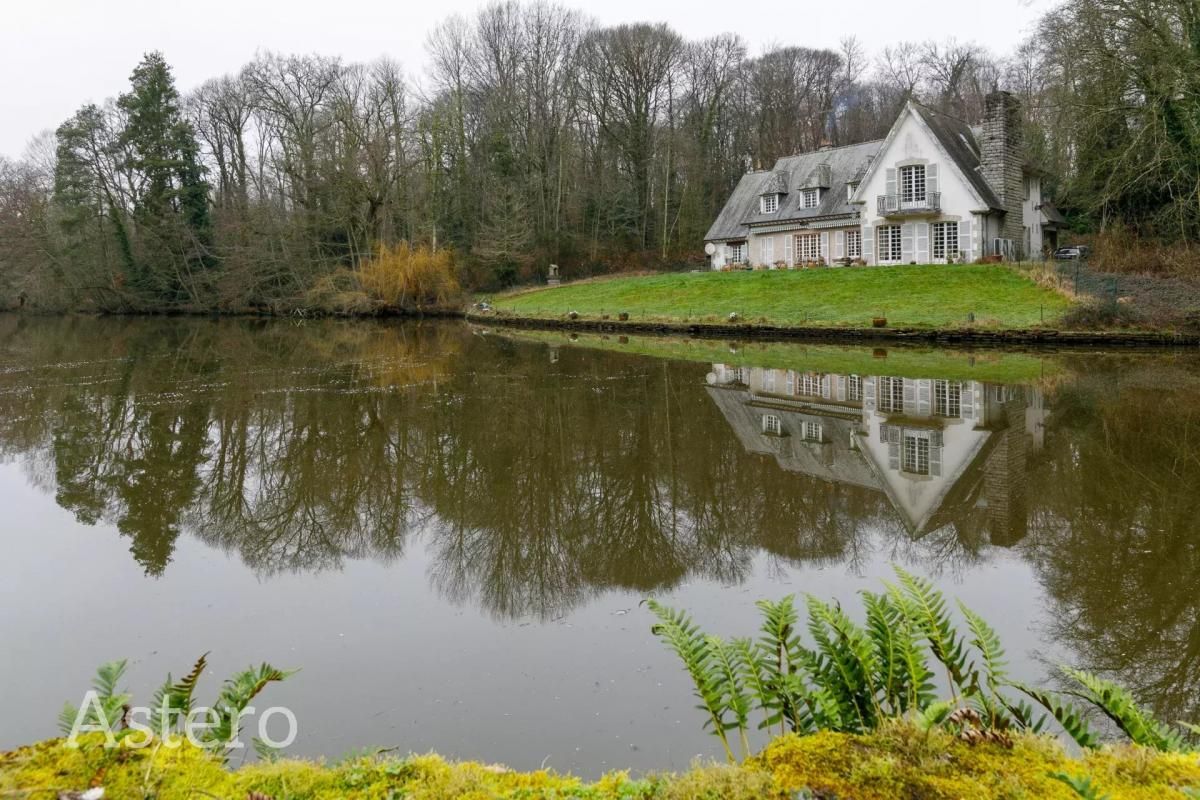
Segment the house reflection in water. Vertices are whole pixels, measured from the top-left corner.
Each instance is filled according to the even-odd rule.
[[[1025,481],[1027,458],[1042,446],[1046,411],[1042,393],[1036,388],[964,381],[849,375],[715,365],[707,377],[710,395],[748,451],[774,457],[782,468],[832,482],[850,484],[885,493],[911,535],[917,538],[949,524],[986,529],[993,544],[1008,547],[1025,537],[1028,522]]]

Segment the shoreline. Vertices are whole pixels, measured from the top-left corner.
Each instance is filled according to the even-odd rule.
[[[1040,349],[1054,346],[1144,348],[1200,347],[1200,334],[1163,331],[1065,331],[1048,328],[886,328],[793,326],[752,323],[733,323],[652,321],[524,316],[459,308],[418,310],[386,310],[375,314],[283,313],[250,310],[230,311],[169,310],[112,312],[86,311],[45,312],[0,308],[0,315],[39,317],[206,317],[214,319],[307,320],[328,319],[349,320],[460,319],[472,324],[543,330],[674,336],[683,335],[698,338],[788,342],[797,340],[845,344],[883,342],[889,343],[946,344],[992,347],[1029,346]]]
[[[1135,331],[1061,331],[1053,329],[999,329],[849,328],[782,326],[750,323],[736,324],[701,322],[663,322],[606,320],[589,318],[569,319],[467,311],[461,315],[467,322],[522,328],[624,334],[685,335],[702,338],[777,341],[807,340],[840,343],[902,342],[1002,347],[1012,345],[1043,347],[1058,345],[1089,347],[1097,346],[1163,348],[1200,346],[1200,334]]]

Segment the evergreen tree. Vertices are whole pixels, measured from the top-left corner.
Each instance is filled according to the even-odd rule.
[[[161,300],[198,300],[197,293],[203,288],[197,270],[212,266],[209,188],[204,178],[195,132],[182,113],[179,96],[169,67],[161,53],[155,52],[146,55],[131,75],[131,90],[118,98],[117,105],[126,115],[126,123],[119,141],[127,154],[129,167],[142,178],[142,189],[135,199],[134,217],[144,230],[149,267],[145,272],[148,285],[140,287]]]

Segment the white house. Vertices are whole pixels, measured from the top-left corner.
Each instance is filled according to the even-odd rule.
[[[906,104],[885,139],[780,158],[772,170],[746,173],[704,239],[714,270],[736,265],[789,269],[798,265],[942,263],[972,261],[989,254],[1011,259],[1040,256],[1045,245],[1052,246],[1063,218],[1041,196],[1041,173],[1026,162],[1022,141],[1019,102],[1008,92],[995,92],[988,96],[984,125],[976,127],[912,102]]]

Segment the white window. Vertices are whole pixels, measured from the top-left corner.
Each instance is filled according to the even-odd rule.
[[[800,375],[801,379],[797,387],[797,394],[805,396],[818,397],[822,395],[822,379],[820,374],[814,373],[807,373]]]
[[[845,236],[846,250],[846,257],[851,258],[861,258],[861,253],[862,237],[861,230],[851,230],[846,232]]]
[[[862,378],[857,375],[849,375],[847,385],[847,399],[851,401],[860,402],[862,399]]]
[[[958,239],[958,222],[934,222],[932,226],[932,251],[934,260],[958,257],[959,252]]]
[[[903,394],[903,379],[883,377],[879,379],[879,395],[878,402],[880,411],[884,413],[902,413],[904,409]]]
[[[900,167],[899,172],[901,202],[905,204],[917,204],[924,203],[926,199],[925,165],[910,165]]]
[[[819,205],[820,195],[819,189],[815,188],[802,190],[801,203],[801,207],[805,209],[815,208]]]
[[[746,257],[746,246],[744,242],[727,245],[727,262],[733,264],[740,264],[745,263]]]
[[[775,370],[766,370],[764,376],[764,391],[772,393],[776,392],[776,374]]]
[[[768,237],[760,240],[760,259],[762,264],[770,265],[774,262],[774,237]]]
[[[929,475],[930,440],[926,434],[905,431],[903,443],[903,456],[902,469],[906,472],[919,475]]]
[[[878,254],[877,261],[882,262],[899,262],[902,258],[902,246],[901,225],[885,225],[877,227],[878,246],[877,250]]]
[[[821,441],[823,430],[821,423],[806,421],[803,423],[802,438],[808,441]]]
[[[961,382],[938,380],[934,382],[934,414],[941,417],[956,418],[961,417],[961,397],[962,391]]]
[[[820,235],[815,233],[801,234],[795,236],[795,251],[797,260],[804,261],[817,260],[821,258],[820,245]]]
[[[775,213],[778,209],[779,197],[777,194],[770,194],[761,196],[761,209],[762,213],[767,214]]]
[[[762,429],[764,434],[773,435],[777,436],[782,434],[782,427],[780,417],[775,415],[764,415],[762,418]]]

